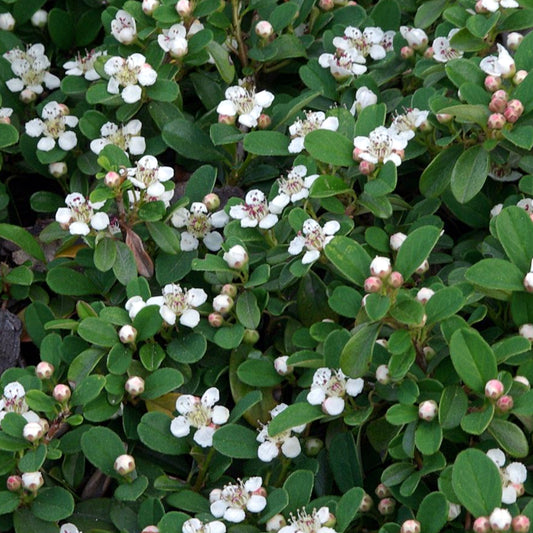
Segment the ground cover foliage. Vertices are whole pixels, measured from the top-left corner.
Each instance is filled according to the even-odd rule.
[[[341,0],[57,0],[1,0],[0,5],[0,214],[2,310],[0,401],[0,530],[17,532],[280,533],[527,531],[533,515],[530,443],[533,426],[533,264],[533,33],[532,0],[391,0],[348,2]]]

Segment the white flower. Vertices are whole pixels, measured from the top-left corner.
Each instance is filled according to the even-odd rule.
[[[318,129],[324,129],[332,131],[337,131],[339,124],[337,117],[330,117],[326,118],[324,113],[320,111],[317,112],[305,111],[305,120],[297,119],[289,128],[291,139],[288,149],[290,153],[300,153],[304,148],[304,139],[307,134]]]
[[[515,75],[516,69],[515,62],[513,58],[506,49],[505,47],[498,43],[497,45],[498,49],[498,56],[488,56],[482,59],[479,66],[486,74],[494,76],[501,76],[505,78]]]
[[[356,49],[350,49],[343,52],[335,54],[325,53],[321,54],[318,60],[320,65],[324,68],[329,68],[332,75],[337,79],[341,80],[350,76],[356,76],[364,74],[367,70],[365,57],[359,54]]]
[[[344,396],[347,395],[354,397],[361,393],[365,382],[360,378],[355,379],[347,378],[341,370],[332,370],[324,367],[316,370],[313,377],[313,381],[310,391],[307,396],[307,401],[312,405],[322,405],[322,409],[326,414],[334,416],[342,413],[345,405]]]
[[[164,51],[169,53],[173,57],[177,58],[185,56],[188,50],[187,31],[183,24],[174,24],[168,29],[163,29],[161,34],[159,34],[157,39],[160,46]]]
[[[451,47],[450,40],[459,30],[455,28],[449,31],[448,37],[439,37],[434,40],[432,46],[434,53],[433,57],[437,62],[445,63],[453,59],[460,58],[463,56],[463,51],[458,50]]]
[[[25,399],[25,389],[20,383],[15,381],[7,384],[4,388],[3,394],[0,400],[0,422],[8,412],[13,412],[21,415],[25,418],[27,422],[40,422],[40,417],[34,412],[29,410],[28,406]]]
[[[421,126],[427,119],[429,112],[426,110],[422,111],[417,108],[412,108],[405,110],[405,113],[396,115],[389,129],[393,134],[408,141],[415,136],[415,130]]]
[[[134,155],[140,155],[145,151],[146,147],[145,139],[140,135],[142,124],[140,120],[136,119],[130,121],[125,125],[120,127],[112,122],[108,122],[103,125],[100,130],[101,138],[92,140],[90,144],[91,151],[98,155],[106,145],[112,144],[119,147],[127,153]]]
[[[418,28],[414,28],[406,26],[400,26],[400,32],[403,38],[407,41],[408,45],[415,50],[418,50],[426,48],[428,41],[428,37],[424,30]]]
[[[244,484],[241,480],[238,484],[227,484],[222,490],[218,489],[213,490],[210,495],[210,511],[213,516],[217,518],[223,518],[229,522],[238,523],[244,521],[246,517],[246,510],[253,513],[260,513],[266,506],[266,497],[261,493],[265,491],[262,487],[262,478],[258,476],[249,478]]]
[[[121,9],[116,13],[115,17],[111,22],[111,33],[116,40],[123,44],[128,45],[134,42],[137,36],[136,26],[136,22],[133,16],[126,11]]]
[[[93,203],[85,199],[85,197],[79,193],[72,193],[66,196],[65,202],[67,206],[66,208],[59,208],[56,213],[55,220],[65,227],[68,227],[69,232],[73,235],[85,235],[89,234],[91,230],[89,226],[98,231],[106,229],[109,225],[110,221],[106,212],[95,213],[95,209],[98,209],[103,206],[104,202]]]
[[[247,263],[249,258],[248,254],[245,248],[240,245],[235,245],[228,250],[229,251],[224,253],[223,258],[226,262],[230,268],[238,269],[242,269]]]
[[[224,523],[218,520],[205,523],[196,518],[192,518],[184,522],[182,528],[182,533],[226,533],[226,527]]]
[[[512,521],[512,517],[510,513],[507,509],[499,508],[495,508],[490,515],[489,519],[490,525],[493,531],[506,531],[510,529]]]
[[[328,507],[322,507],[317,510],[314,508],[310,516],[305,509],[298,509],[296,517],[292,515],[289,521],[289,524],[281,528],[278,533],[335,533],[335,530],[323,525],[331,520],[330,512]]]
[[[125,59],[118,56],[114,56],[107,60],[104,66],[104,70],[110,77],[107,87],[107,91],[112,94],[120,94],[125,103],[134,103],[142,99],[142,87],[153,85],[157,79],[157,73],[151,66],[146,63],[146,59],[144,55],[137,53],[133,53]],[[123,87],[122,92],[119,87]]]
[[[270,462],[279,455],[280,451],[286,458],[295,458],[301,453],[301,446],[298,437],[290,434],[294,433],[300,433],[304,431],[306,424],[297,426],[272,436],[268,432],[269,423],[263,426],[257,437],[257,441],[261,443],[258,449],[258,455],[259,459],[265,462]],[[270,411],[271,419],[273,419],[288,407],[286,404],[282,403]]]
[[[92,50],[82,57],[80,54],[74,59],[63,64],[63,68],[66,69],[66,75],[77,76],[84,76],[89,81],[100,79],[100,75],[95,71],[94,64],[98,57],[107,55],[107,51],[96,51]]]
[[[240,85],[228,87],[225,92],[225,99],[218,104],[217,109],[218,114],[224,116],[233,117],[238,116],[239,123],[250,128],[257,126],[257,120],[261,114],[263,109],[270,107],[274,99],[274,95],[270,92],[265,90],[255,93],[255,86],[248,90],[243,86]]]
[[[59,533],[82,533],[74,524],[70,523],[66,523],[61,526]]]
[[[219,401],[219,390],[215,387],[211,387],[203,394],[201,398],[195,396],[184,394],[180,395],[176,402],[176,406],[179,416],[173,419],[170,426],[170,431],[175,437],[180,438],[189,435],[191,427],[196,428],[193,438],[196,443],[203,447],[211,447],[214,433],[219,426],[227,422],[229,415],[229,411],[226,407],[214,405]]]
[[[381,126],[370,132],[369,136],[356,136],[354,140],[354,147],[359,151],[358,157],[363,160],[373,164],[384,163],[391,161],[398,167],[401,163],[402,159],[398,152],[401,152],[407,145],[407,139],[397,136],[393,131]]]
[[[364,86],[359,88],[356,92],[355,100],[349,112],[354,116],[356,112],[360,113],[362,109],[369,106],[377,103],[377,95],[371,90],[368,87]]]
[[[199,245],[200,238],[208,250],[217,252],[222,247],[223,237],[218,231],[212,231],[213,228],[222,228],[229,222],[229,216],[222,210],[210,214],[207,207],[204,203],[198,202],[191,203],[190,211],[185,208],[179,208],[173,212],[171,222],[175,227],[180,228],[184,227],[187,229],[181,235],[181,241],[180,246],[183,251],[189,251],[197,249]]]
[[[164,183],[172,179],[174,175],[174,171],[172,167],[164,166],[160,166],[157,160],[154,156],[148,155],[141,158],[137,163],[136,167],[127,169],[128,180],[136,187],[147,194],[150,199],[160,199],[166,191]]]
[[[27,134],[32,137],[38,137],[42,136],[37,145],[37,149],[44,151],[50,151],[58,144],[61,149],[68,151],[74,148],[77,144],[77,138],[74,132],[65,130],[68,127],[75,127],[78,123],[78,118],[69,114],[68,107],[55,101],[51,101],[44,106],[42,110],[42,119],[33,119],[26,123],[25,128]]]
[[[6,85],[11,92],[20,92],[26,89],[36,94],[41,94],[43,91],[43,82],[47,89],[54,89],[59,87],[60,81],[58,77],[49,73],[50,62],[45,53],[44,45],[39,43],[31,46],[25,52],[18,49],[11,50],[3,54],[3,57],[11,63],[11,70],[17,77],[6,81]]]
[[[307,219],[303,224],[303,230],[290,242],[288,250],[289,254],[294,255],[299,255],[305,247],[307,250],[302,259],[302,264],[308,264],[314,262],[320,257],[320,253],[333,238],[334,234],[338,232],[340,228],[340,224],[336,221],[329,221],[325,223],[323,229],[315,219]]]
[[[271,212],[264,193],[258,189],[251,189],[246,195],[244,204],[235,205],[230,208],[229,215],[233,218],[241,221],[241,227],[258,227],[262,229],[268,229],[274,226],[278,220],[278,216]]]
[[[485,9],[491,12],[495,12],[502,8],[519,8],[519,3],[514,0],[481,0],[481,6]]]
[[[15,20],[12,14],[8,12],[3,12],[5,13],[0,13],[0,30],[7,31],[11,31],[14,29],[15,25]]]
[[[294,203],[309,196],[309,190],[316,179],[318,178],[318,174],[311,175],[306,177],[307,169],[304,165],[297,165],[291,169],[286,178],[278,178],[278,186],[279,190],[278,194],[270,203],[270,211],[278,215],[290,202]]]
[[[504,452],[499,449],[489,449],[486,453],[489,458],[494,462],[499,469],[502,483],[502,503],[509,504],[515,503],[518,495],[523,493],[523,484],[527,478],[527,470],[524,464],[517,462],[513,462],[504,467],[506,460]]]
[[[335,37],[333,40],[333,45],[342,52],[349,53],[353,51],[358,55],[364,58],[368,56],[375,60],[383,59],[387,53],[381,43],[384,37],[384,33],[382,29],[377,27],[366,27],[362,32],[357,28],[348,25],[344,32],[344,37]]]
[[[145,305],[159,305],[162,318],[170,325],[175,325],[177,317],[182,325],[189,327],[195,327],[200,322],[200,314],[195,308],[203,304],[207,299],[207,295],[203,289],[182,289],[180,285],[171,283],[164,286],[162,290],[162,296],[149,298]]]

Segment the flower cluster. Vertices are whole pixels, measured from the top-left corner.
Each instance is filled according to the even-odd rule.
[[[127,177],[134,187],[138,189],[150,200],[160,200],[168,203],[173,195],[173,190],[166,188],[165,183],[169,182],[174,176],[174,171],[171,167],[165,166],[160,166],[157,160],[154,156],[147,155],[141,158],[137,163],[136,167],[127,169]]]
[[[196,429],[192,439],[202,447],[211,447],[213,442],[213,436],[217,428],[228,421],[229,413],[227,407],[215,405],[220,399],[219,389],[211,387],[203,394],[201,398],[195,396],[182,394],[177,398],[175,407],[180,416],[173,419],[170,426],[170,431],[175,437],[180,438],[190,435],[191,427]]]
[[[133,119],[125,125],[119,126],[112,122],[106,122],[100,129],[101,138],[93,139],[90,144],[90,150],[98,155],[104,147],[111,144],[117,146],[126,152],[132,155],[142,155],[146,149],[146,145],[145,138],[140,135],[142,125],[141,121],[137,119]]]
[[[288,250],[289,254],[294,255],[298,255],[305,249],[307,250],[302,258],[302,264],[308,264],[313,263],[320,257],[320,253],[333,238],[335,234],[339,231],[340,225],[338,221],[332,220],[325,223],[323,227],[314,219],[308,219],[303,224],[302,231],[290,242]]]
[[[158,43],[161,48],[171,56],[174,58],[180,58],[186,55],[188,50],[188,38],[203,29],[203,25],[198,22],[191,25],[188,30],[183,24],[173,24],[170,28],[162,30],[162,34],[158,35]]]
[[[494,448],[487,451],[487,455],[496,465],[499,469],[502,483],[502,503],[509,504],[515,503],[518,496],[521,496],[524,492],[524,487],[523,485],[527,478],[527,470],[524,464],[517,462],[513,462],[509,464],[504,468],[506,461],[506,457],[502,450]]]
[[[264,108],[269,108],[275,98],[271,92],[264,90],[256,93],[255,87],[245,88],[244,83],[240,85],[228,87],[225,92],[225,99],[219,103],[216,110],[219,115],[219,122],[235,122],[236,117],[238,117],[238,123],[246,127],[251,128],[258,126],[258,120]]]
[[[271,229],[277,222],[279,217],[275,214],[276,206],[273,213],[264,193],[258,189],[252,189],[247,193],[243,204],[231,206],[229,214],[232,218],[240,220],[241,227],[258,227],[262,229]]]
[[[214,489],[210,494],[210,512],[216,518],[223,518],[229,522],[235,523],[239,523],[245,520],[246,516],[246,511],[253,513],[260,513],[266,506],[265,490],[262,486],[262,478],[258,476],[249,478],[246,482],[239,481],[239,484],[231,484],[225,485],[223,489]]]
[[[290,523],[279,530],[279,533],[336,533],[334,529],[327,525],[334,523],[335,519],[331,514],[328,507],[322,507],[317,510],[313,509],[312,513],[309,515],[305,509],[299,509],[296,516],[291,514]]]
[[[22,415],[28,423],[33,422],[39,422],[40,418],[36,413],[30,410],[25,398],[26,392],[23,386],[18,382],[10,382],[4,388],[2,397],[0,400],[0,422],[8,412],[13,412]]]
[[[446,37],[443,36],[435,38],[432,45],[433,59],[441,63],[446,63],[452,59],[461,58],[463,55],[463,51],[453,48],[450,41],[455,34],[460,30],[456,28],[451,29]]]
[[[289,128],[289,132],[291,137],[291,141],[288,148],[289,152],[294,153],[300,153],[304,148],[304,139],[307,134],[318,129],[324,129],[332,131],[336,131],[339,125],[337,117],[330,117],[326,118],[325,113],[318,111],[317,112],[305,111],[305,119],[297,119]]]
[[[104,66],[105,73],[110,76],[107,86],[107,91],[112,94],[120,94],[125,103],[135,103],[142,99],[142,87],[151,86],[157,81],[157,73],[151,66],[147,64],[145,56],[139,53],[134,53],[125,59],[119,56],[114,56],[107,60]],[[124,89],[120,90],[121,86]]]
[[[104,212],[94,212],[104,206],[104,202],[92,202],[88,200],[80,193],[72,193],[66,196],[65,202],[67,207],[58,209],[55,218],[59,223],[73,235],[88,235],[92,229],[99,231],[105,230],[109,226],[110,222],[108,214]]]
[[[100,79],[100,76],[95,69],[95,63],[98,58],[107,55],[107,51],[98,51],[92,50],[84,56],[78,54],[76,58],[63,64],[63,68],[66,69],[66,75],[75,76],[82,76],[89,81],[94,81]]]

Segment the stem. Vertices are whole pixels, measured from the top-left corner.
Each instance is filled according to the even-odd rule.
[[[195,484],[192,489],[195,492],[199,492],[203,486],[209,465],[213,457],[215,449],[212,446],[207,454],[205,459],[200,467],[199,473],[197,478]]]
[[[286,475],[290,465],[291,461],[291,460],[282,456],[281,459],[282,466],[281,471],[278,477],[274,486],[279,487],[280,487],[283,482],[285,481]]]
[[[240,3],[239,0],[232,0],[232,13],[234,32],[234,36],[238,44],[238,53],[241,63],[244,67],[248,65],[248,60],[247,53],[242,36],[241,27],[241,22],[239,14]]]

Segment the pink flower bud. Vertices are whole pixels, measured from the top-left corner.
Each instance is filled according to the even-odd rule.
[[[517,495],[517,499],[518,498],[524,495],[525,491],[525,487],[524,487],[523,483],[513,483],[511,484]]]
[[[154,525],[149,525],[144,528],[141,533],[160,533],[160,531],[158,527]]]
[[[492,379],[487,382],[485,386],[485,396],[491,399],[496,400],[502,396],[504,392],[504,385],[500,380],[496,379]]]
[[[500,113],[494,113],[489,116],[489,117],[487,121],[487,126],[489,129],[498,130],[502,129],[505,125],[507,121],[507,116]]]
[[[428,271],[429,269],[429,264],[428,260],[425,260],[415,271],[416,273],[420,275]]]
[[[135,342],[137,335],[137,329],[130,325],[125,325],[120,328],[119,333],[119,338],[122,343],[127,344]]]
[[[436,416],[438,412],[438,407],[437,403],[433,400],[426,400],[421,403],[418,410],[419,418],[425,421],[432,421]]]
[[[39,440],[43,437],[44,433],[42,426],[39,422],[28,422],[23,429],[23,437],[30,442],[34,442]]]
[[[278,356],[274,361],[274,367],[277,373],[282,376],[290,374],[293,372],[293,368],[291,365],[287,365],[287,361],[289,357],[290,356]]]
[[[381,483],[379,483],[375,490],[375,494],[381,499],[391,496],[390,490],[389,489],[385,484]]]
[[[269,533],[276,532],[278,531],[287,524],[286,520],[283,515],[277,514],[272,517],[266,522],[266,531]]]
[[[227,295],[233,298],[237,295],[237,287],[233,284],[224,284],[221,290],[221,294]]]
[[[50,363],[46,361],[42,361],[36,366],[35,371],[36,375],[40,380],[48,379],[53,375],[54,371],[54,366]]]
[[[512,32],[508,34],[506,43],[506,47],[511,50],[515,51],[518,48],[522,41],[524,37],[523,35],[517,32]]]
[[[273,35],[274,31],[272,25],[269,21],[263,20],[261,20],[256,24],[255,29],[255,34],[264,39],[267,39]]]
[[[324,11],[329,11],[333,9],[335,4],[334,5],[334,0],[319,0],[319,8],[323,10]]]
[[[389,384],[391,380],[390,375],[390,373],[387,365],[383,364],[384,365],[379,365],[376,370],[376,381],[381,384],[385,385]]]
[[[193,10],[191,4],[189,0],[179,0],[176,5],[176,10],[179,15],[184,18],[188,17],[192,12]]]
[[[27,104],[32,102],[36,100],[37,98],[37,94],[33,91],[29,89],[25,89],[20,93],[19,98],[23,103]]]
[[[42,474],[38,472],[28,472],[22,474],[22,485],[24,489],[34,492],[38,490],[44,484],[44,480]]]
[[[108,172],[107,172],[104,178],[104,182],[106,186],[110,188],[114,188],[120,186],[124,180],[120,174],[114,171],[110,171]]]
[[[393,271],[390,275],[388,279],[388,283],[391,287],[396,288],[398,288],[402,286],[404,281],[403,277],[401,273],[396,271]]]
[[[389,515],[393,513],[395,509],[396,505],[396,501],[392,498],[382,498],[378,504],[378,512],[382,515]]]
[[[231,125],[235,124],[236,119],[236,115],[227,115],[219,114],[218,118],[218,122],[222,124]]]
[[[483,0],[477,0],[476,4],[475,5],[475,9],[476,13],[480,13],[480,14],[489,12],[487,8],[485,6],[483,2]]]
[[[225,294],[218,294],[213,300],[213,307],[214,311],[223,314],[227,314],[233,307],[234,303],[233,299],[229,296]]]
[[[125,390],[129,393],[131,397],[135,397],[143,393],[145,389],[145,383],[144,379],[138,376],[132,376],[126,381],[125,386]]]
[[[504,413],[509,411],[513,408],[514,404],[514,402],[512,396],[508,395],[503,395],[498,399],[496,403],[496,407],[500,412]]]
[[[49,164],[48,169],[50,173],[53,177],[58,178],[63,176],[67,174],[68,169],[67,164],[64,162],[57,162]]]
[[[403,46],[401,49],[400,54],[403,59],[408,59],[414,56],[414,50],[412,47],[408,46]]]
[[[375,276],[370,276],[365,280],[364,285],[364,290],[368,293],[376,293],[380,291],[382,287],[382,281],[379,277]]]
[[[508,101],[509,97],[508,93],[503,89],[499,89],[501,90],[497,90],[492,96],[493,100],[495,98],[503,100],[506,102]]]
[[[473,525],[473,529],[475,533],[488,533],[491,531],[491,527],[490,522],[488,517],[482,516],[480,517],[479,517],[475,520]]]
[[[152,15],[155,10],[160,4],[159,0],[143,0],[142,3],[142,9],[145,14],[149,16]]]
[[[220,206],[220,197],[215,193],[210,193],[206,195],[205,195],[203,199],[203,202],[209,211],[213,211],[219,208]]]
[[[367,512],[372,508],[373,504],[374,503],[372,499],[369,495],[365,493],[363,497],[359,506],[359,511],[362,512]]]
[[[514,109],[510,107],[507,107],[504,112],[504,116],[507,121],[508,122],[512,124],[513,124],[518,121],[518,118],[519,120],[521,114],[520,114]]]
[[[424,58],[428,59],[432,59],[434,55],[434,51],[433,47],[429,47],[425,50],[424,54]]]
[[[392,271],[391,263],[389,258],[381,256],[376,256],[372,261],[370,265],[370,272],[372,276],[376,276],[383,279],[389,276]]]
[[[135,465],[135,461],[132,455],[124,454],[117,457],[114,463],[114,470],[121,475],[124,476],[134,471],[136,466]]]
[[[372,163],[364,160],[359,162],[359,169],[360,173],[367,176],[373,173],[375,169],[375,165]]]
[[[521,101],[517,99],[513,99],[507,102],[507,108],[509,108],[516,112],[520,117],[522,115],[524,111],[524,107]]]
[[[436,116],[438,122],[442,124],[445,124],[451,122],[453,119],[453,115],[445,113],[437,113]]]
[[[269,115],[263,113],[259,116],[258,121],[258,128],[261,129],[266,129],[270,126],[272,121]]]
[[[18,475],[12,475],[7,478],[6,485],[7,489],[12,492],[16,492],[20,490],[22,486],[22,478]]]
[[[527,533],[530,528],[530,521],[528,517],[524,515],[518,515],[513,518],[512,523],[512,528],[514,532],[519,533]]]
[[[355,147],[352,153],[352,156],[355,162],[361,161],[360,156],[361,153],[363,153],[363,150],[357,147]]]
[[[525,70],[521,70],[517,71],[513,78],[513,84],[518,85],[519,85],[524,81],[528,74],[529,73]]]
[[[501,78],[498,76],[495,76],[489,75],[485,77],[484,83],[485,87],[488,91],[493,92],[497,91],[501,86]]]
[[[61,403],[63,403],[67,401],[71,396],[71,390],[67,385],[61,384],[59,384],[54,387],[53,392],[53,396],[55,400]]]
[[[523,324],[519,329],[519,334],[531,342],[533,342],[533,324]]]
[[[421,526],[419,521],[412,519],[403,522],[402,527],[401,525],[400,533],[420,533],[421,531]]]
[[[213,312],[208,315],[208,321],[211,326],[216,328],[221,327],[224,322],[224,318],[221,314],[217,312]]]
[[[426,287],[422,287],[417,293],[416,297],[419,302],[423,304],[426,304],[429,299],[436,293],[431,289]]]

